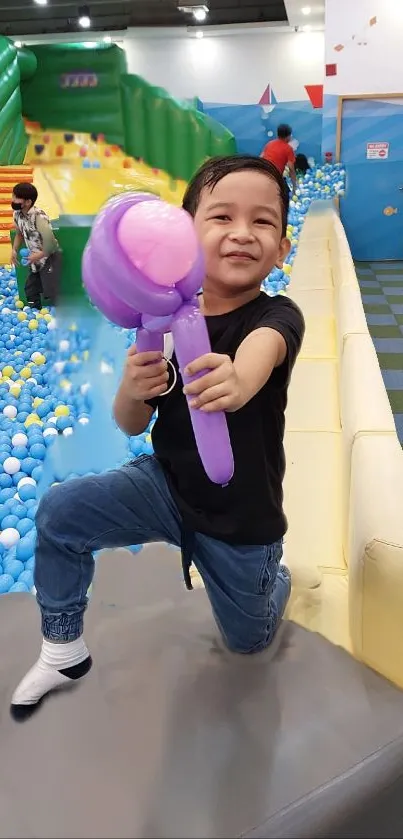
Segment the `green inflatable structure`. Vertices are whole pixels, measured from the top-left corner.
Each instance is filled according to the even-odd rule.
[[[20,66],[16,48],[8,38],[0,35],[0,165],[18,165],[23,163],[27,145],[27,140],[22,115],[20,84]]]
[[[183,103],[171,97],[165,89],[152,86],[137,75],[126,75],[121,79],[126,152],[132,156],[144,159],[149,165],[162,169],[174,177],[189,180],[200,164],[207,158],[212,156],[235,153],[236,149],[234,137],[228,130],[195,108],[193,104]]]
[[[142,159],[151,166],[164,170],[173,177],[188,180],[206,158],[214,155],[236,153],[235,140],[231,132],[198,110],[193,103],[181,102],[171,97],[164,89],[152,86],[138,76],[127,74],[125,52],[115,45],[74,43],[32,46],[30,50],[37,62],[36,72],[28,78],[24,75],[21,86],[24,116],[41,124],[43,128],[105,135],[106,141],[119,145],[128,154]]]

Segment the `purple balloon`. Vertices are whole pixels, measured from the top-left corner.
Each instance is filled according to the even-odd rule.
[[[126,193],[114,199],[102,208],[95,222],[90,239],[92,248],[104,265],[104,270],[101,281],[103,285],[112,286],[115,294],[128,305],[140,311],[159,316],[171,315],[182,302],[182,297],[176,289],[156,285],[148,279],[131,263],[121,247],[117,239],[117,229],[121,219],[129,207],[139,202],[135,194]],[[146,200],[159,200],[154,195]]]
[[[175,285],[180,293],[184,301],[188,301],[192,299],[197,292],[201,289],[205,276],[205,263],[204,254],[201,247],[199,247],[197,259],[192,268],[185,278]]]
[[[219,412],[207,414],[197,409],[190,408],[189,402],[192,397],[187,397],[192,425],[200,457],[207,475],[213,483],[224,485],[228,484],[234,474],[234,461],[225,413]],[[184,370],[189,363],[199,357],[212,351],[205,319],[200,310],[199,306],[192,303],[184,303],[172,319],[172,331],[176,354],[184,385],[205,374],[207,370],[191,377],[185,375]]]
[[[164,344],[163,334],[160,332],[151,332],[143,328],[137,329],[136,338],[136,347],[139,352],[147,352],[156,351],[163,352]]]
[[[169,332],[171,328],[172,316],[162,317],[154,317],[147,314],[143,314],[141,319],[142,325],[146,330],[157,332]]]
[[[109,287],[99,282],[99,278],[103,276],[104,268],[102,264],[98,260],[91,247],[88,243],[84,251],[82,268],[84,283],[91,301],[108,319],[119,326],[130,329],[137,327],[141,324],[141,315],[121,301],[115,296]]]

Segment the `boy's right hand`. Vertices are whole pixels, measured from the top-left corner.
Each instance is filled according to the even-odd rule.
[[[167,369],[168,365],[161,352],[146,352],[138,353],[135,344],[128,351],[125,369],[123,379],[123,385],[128,396],[135,401],[145,401],[157,397],[166,391],[169,377]]]
[[[11,259],[10,261],[12,265],[17,266],[19,265],[18,254],[17,252],[13,247],[11,255]]]

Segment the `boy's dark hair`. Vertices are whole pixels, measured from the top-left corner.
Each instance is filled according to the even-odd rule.
[[[17,199],[29,200],[32,202],[32,206],[34,205],[38,197],[38,192],[36,188],[33,184],[22,182],[24,183],[19,183],[14,186],[13,193]]]
[[[196,173],[188,185],[183,200],[183,208],[194,217],[200,201],[202,190],[206,188],[212,191],[222,178],[232,173],[249,170],[260,172],[277,183],[282,212],[282,237],[286,236],[290,196],[287,184],[276,166],[264,159],[250,155],[234,155],[208,159]]]
[[[310,169],[310,166],[306,155],[300,153],[296,155],[295,170],[304,174]]]
[[[277,130],[277,134],[279,139],[286,139],[292,136],[292,129],[290,125],[286,124],[280,124]]]

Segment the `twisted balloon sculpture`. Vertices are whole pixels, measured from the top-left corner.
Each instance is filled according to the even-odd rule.
[[[101,210],[97,217],[83,255],[83,281],[91,301],[110,321],[124,328],[137,328],[136,344],[139,351],[163,351],[165,332],[172,332],[178,365],[185,385],[197,377],[185,376],[184,370],[190,362],[211,351],[207,327],[196,296],[204,280],[204,259],[190,215],[182,209],[167,204],[153,194],[132,192],[113,197]],[[189,406],[190,416],[200,457],[207,475],[213,483],[226,485],[233,475],[234,463],[225,412],[205,413]]]

